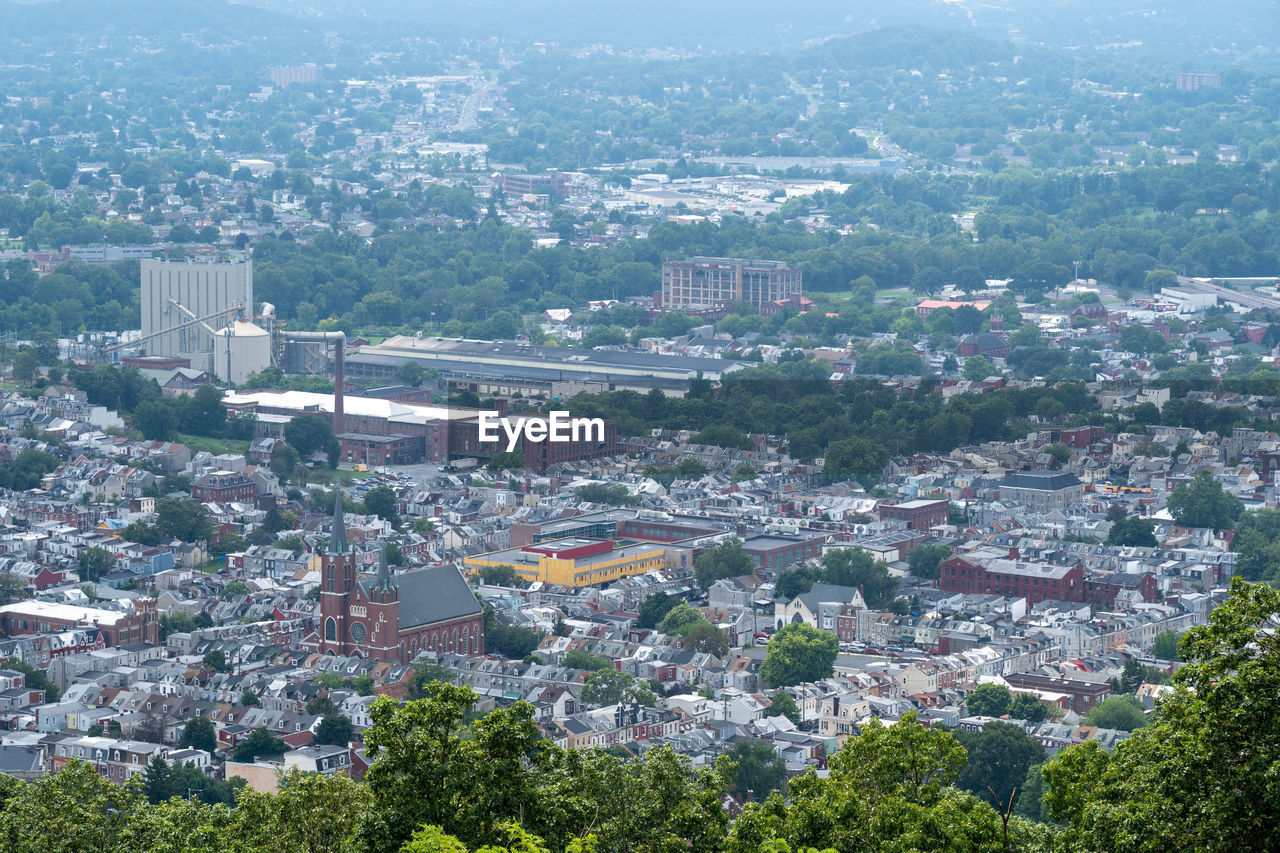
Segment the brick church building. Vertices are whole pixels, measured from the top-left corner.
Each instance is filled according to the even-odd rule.
[[[321,653],[356,655],[377,660],[409,662],[421,651],[453,652],[469,655],[482,655],[484,648],[482,609],[459,571],[451,565],[394,574],[390,571],[383,551],[375,573],[360,575],[356,552],[347,539],[340,494],[336,499],[330,545],[322,555],[320,617],[318,648]]]

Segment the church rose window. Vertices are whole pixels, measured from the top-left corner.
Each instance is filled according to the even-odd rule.
[[[363,623],[356,622],[351,625],[350,631],[351,637],[354,642],[361,643],[366,639],[367,633]]]

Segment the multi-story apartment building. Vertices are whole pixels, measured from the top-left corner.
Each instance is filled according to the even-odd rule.
[[[704,309],[717,306],[726,306],[738,301],[749,302],[758,309],[773,302],[785,301],[802,293],[802,271],[781,261],[696,257],[687,260],[664,262],[662,271],[661,307],[671,309]]]

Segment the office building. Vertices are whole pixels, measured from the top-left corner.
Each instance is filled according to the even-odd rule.
[[[663,309],[704,309],[716,306],[726,306],[739,301],[748,302],[758,309],[770,303],[789,300],[800,295],[802,290],[802,271],[781,261],[696,257],[688,260],[664,262],[662,270],[662,292],[657,296]]]

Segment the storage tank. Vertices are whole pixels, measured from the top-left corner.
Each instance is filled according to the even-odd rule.
[[[271,341],[269,333],[253,323],[245,321],[236,321],[229,326],[218,330],[215,337],[213,366],[215,375],[221,383],[227,381],[228,374],[232,383],[242,384],[251,373],[265,370],[271,364]]]

